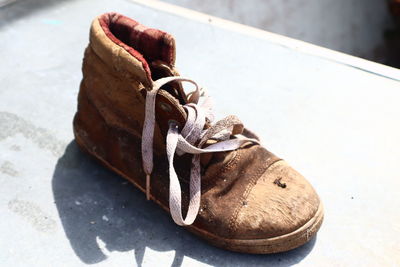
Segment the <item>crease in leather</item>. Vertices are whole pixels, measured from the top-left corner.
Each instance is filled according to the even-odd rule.
[[[261,178],[263,173],[265,173],[268,169],[271,166],[276,162],[281,160],[283,160],[278,158],[271,163],[264,165],[266,166],[261,166],[254,176],[250,180],[250,182],[246,188],[242,196],[241,196],[237,206],[230,219],[229,220],[229,227],[232,232],[236,231],[238,226],[236,222],[237,217],[242,208],[247,204],[243,204],[246,200],[252,189],[253,189],[257,182],[257,180]]]

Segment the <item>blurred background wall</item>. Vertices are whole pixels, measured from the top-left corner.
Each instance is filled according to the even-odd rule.
[[[388,54],[384,32],[393,27],[393,22],[389,12],[387,0],[291,0],[287,1],[279,0],[164,0],[164,1],[230,20],[294,38],[339,51],[383,63],[387,63]]]

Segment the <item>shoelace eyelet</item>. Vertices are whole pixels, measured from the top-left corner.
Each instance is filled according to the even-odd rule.
[[[159,105],[162,110],[166,112],[170,112],[172,111],[172,107],[169,105],[163,102],[160,102]]]
[[[171,119],[167,121],[169,122],[168,123],[169,127],[179,128],[180,124],[175,120]]]

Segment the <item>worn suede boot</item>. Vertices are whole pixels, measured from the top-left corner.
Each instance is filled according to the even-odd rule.
[[[210,98],[194,81],[180,77],[175,67],[175,43],[172,36],[164,32],[146,27],[133,20],[116,13],[107,13],[96,18],[91,25],[90,42],[85,52],[83,63],[83,75],[78,98],[78,110],[74,119],[74,130],[76,141],[81,148],[112,170],[131,182],[169,213],[174,221],[200,237],[221,248],[246,253],[272,253],[290,250],[307,242],[318,231],[323,219],[323,208],[318,196],[310,184],[284,161],[264,148],[255,134],[250,131],[233,115],[215,122],[212,114]],[[182,82],[193,83],[195,90],[185,94]]]

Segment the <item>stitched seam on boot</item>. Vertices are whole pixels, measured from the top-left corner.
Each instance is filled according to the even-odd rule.
[[[238,226],[237,222],[237,218],[239,213],[242,209],[243,207],[242,203],[245,201],[252,190],[257,183],[258,179],[260,179],[262,175],[263,174],[273,165],[278,161],[282,159],[278,159],[265,166],[260,167],[257,171],[255,175],[251,178],[248,186],[247,186],[245,191],[240,199],[239,203],[238,203],[236,208],[229,221],[228,227],[230,231],[234,232],[236,231]]]
[[[140,93],[140,87],[146,88],[146,86],[141,82],[137,80],[140,80],[139,75],[127,71],[123,71],[118,68],[118,70],[117,70],[110,66],[109,62],[104,61],[98,54],[92,46],[93,45],[89,43],[88,47],[86,47],[91,49],[90,53],[98,60],[103,63],[105,68],[109,69],[108,74],[116,78],[116,79],[120,79],[120,76],[123,76],[123,78],[128,79],[132,84],[137,83],[139,88],[138,90],[134,90],[136,95],[140,99],[143,104],[145,103],[145,99]],[[85,52],[84,59],[84,63],[86,59],[87,60],[88,60]],[[116,64],[119,66],[120,64],[121,63]],[[88,64],[90,63],[85,63]]]
[[[93,47],[92,43],[90,42],[89,41],[88,47],[91,51],[91,53],[109,69],[109,74],[117,78],[119,78],[119,76],[123,76],[123,77],[134,81],[139,80],[140,82],[140,78],[138,74],[125,70],[121,70],[120,66],[121,64],[121,57],[119,56],[121,52],[121,50],[116,50],[118,51],[118,55],[112,55],[112,64],[103,60]],[[122,49],[128,53],[133,57],[127,50],[117,44],[113,42],[113,44],[117,46]],[[139,62],[144,70],[144,68],[143,63],[139,61]],[[144,99],[142,95],[140,95],[141,98]],[[138,83],[141,84],[145,87],[141,82]],[[86,54],[84,54],[84,57],[86,57]]]
[[[110,127],[126,131],[136,137],[141,138],[141,134],[133,132],[130,128],[126,129],[118,124],[109,122],[104,116],[102,112],[100,111],[96,102],[92,99],[92,95],[86,91],[90,91],[89,86],[84,85],[85,87],[85,94],[88,101],[96,110],[102,118],[106,124]],[[137,82],[137,85],[138,89],[131,90],[144,106],[145,101],[144,97],[140,93],[141,87],[146,88],[142,83],[137,81],[137,75],[133,73],[125,73],[128,75],[125,78],[131,82],[131,86],[135,86]],[[91,49],[87,51],[96,59],[100,61],[104,66],[109,69],[108,74],[112,76],[117,79],[120,79],[120,74],[116,74],[116,73],[110,65],[101,58],[94,49],[90,43],[86,49]],[[87,64],[89,68],[91,63],[84,61],[90,61],[85,51],[85,56],[82,64]],[[85,78],[83,76],[83,83],[85,84],[84,80]]]
[[[235,151],[235,155],[221,168],[220,168],[218,172],[208,179],[208,182],[205,182],[204,186],[206,187],[215,179],[217,179],[217,177],[222,175],[237,165],[241,157],[241,151],[240,149]],[[209,188],[203,192],[203,194],[208,192],[208,191],[212,189],[213,188]]]
[[[98,107],[92,99],[92,98],[90,95],[90,93],[86,92],[88,90],[86,86],[85,92],[86,98],[89,104],[93,106],[93,107],[102,119],[107,126],[107,127],[112,128],[119,130],[122,130],[136,137],[137,138],[141,138],[141,136],[134,132],[132,131],[134,130],[124,128],[119,125],[118,124],[109,122],[100,111]]]
[[[235,166],[240,158],[238,154],[240,153],[236,153],[234,157],[230,160],[222,167],[218,173],[218,174],[222,174],[231,169],[231,167]],[[183,178],[179,176],[178,177],[179,180],[187,185],[190,183],[189,179]],[[205,191],[202,191],[201,195],[205,194],[210,190],[213,188],[210,188]],[[205,182],[203,183],[202,181],[202,186],[206,187],[210,182]],[[216,175],[213,175],[210,179],[211,182],[211,178],[212,179],[216,179]],[[235,161],[236,157],[238,157],[237,160],[236,159]],[[234,161],[236,162],[233,162]],[[228,166],[229,165],[231,166]]]
[[[233,232],[235,231],[237,227],[236,220],[240,210],[243,205],[242,204],[243,202],[247,197],[253,187],[255,186],[256,182],[261,175],[266,171],[265,166],[261,166],[256,172],[250,180],[244,192],[240,198],[232,215],[229,220],[228,227],[229,230]]]

